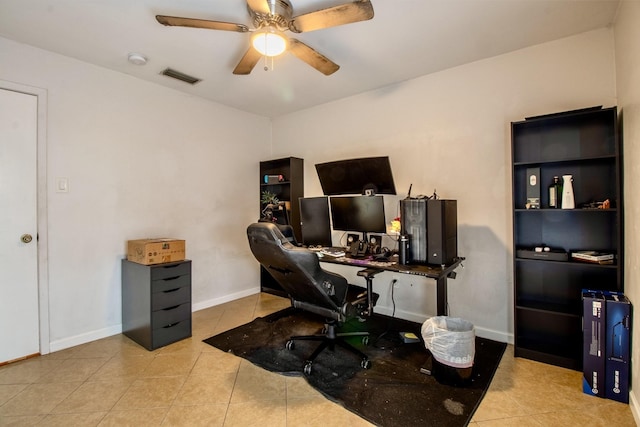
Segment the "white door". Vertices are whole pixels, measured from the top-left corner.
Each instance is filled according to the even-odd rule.
[[[38,115],[37,106],[37,96],[8,90],[0,89],[0,344],[0,363],[39,353],[38,259],[37,240],[37,126]]]

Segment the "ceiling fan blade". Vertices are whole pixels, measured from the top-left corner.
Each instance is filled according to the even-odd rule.
[[[248,32],[249,28],[246,25],[225,22],[188,18],[160,15],[155,15],[158,22],[166,26],[176,26],[196,28],[241,32]]]
[[[299,33],[312,31],[371,19],[374,15],[373,7],[369,0],[360,0],[301,15],[293,18],[289,24],[289,29],[294,32]]]
[[[250,74],[253,69],[262,56],[260,53],[251,46],[234,69],[233,74],[240,75],[246,75]]]
[[[307,45],[293,38],[289,38],[289,51],[297,57],[327,76],[333,74],[341,67]]]
[[[249,8],[255,12],[261,13],[262,14],[267,15],[271,13],[271,9],[268,0],[247,0],[247,4]]]

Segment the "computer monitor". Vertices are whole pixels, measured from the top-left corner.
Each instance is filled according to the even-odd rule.
[[[334,230],[345,231],[353,231],[363,233],[363,241],[367,241],[367,233],[386,233],[386,225],[383,198],[382,196],[331,196],[330,202],[332,222]]]
[[[301,231],[303,244],[310,246],[312,245],[328,247],[332,246],[331,226],[330,222],[328,197],[308,197],[306,198],[299,198],[300,216]]]
[[[389,157],[385,156],[383,157],[375,157],[350,159],[318,164],[315,165],[321,186],[325,195],[334,196],[332,195],[365,194],[369,195],[376,194],[388,194],[395,195],[396,191],[390,164]]]

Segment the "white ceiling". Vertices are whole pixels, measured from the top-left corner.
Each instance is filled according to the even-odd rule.
[[[232,71],[247,49],[250,35],[246,33],[163,26],[156,22],[155,14],[170,15],[233,22],[251,26],[244,0],[0,0],[0,36],[51,51],[218,102],[245,111],[269,117],[275,117],[448,68],[609,25],[614,22],[618,0],[372,0],[375,15],[372,20],[294,35],[342,67],[334,75],[325,76],[289,53],[275,59],[272,71],[264,71],[262,61],[246,76],[233,75]],[[351,0],[290,0],[296,15],[344,3]],[[193,86],[158,74],[167,67],[201,78],[201,82]],[[126,60],[130,52],[141,53],[149,59],[145,66],[135,66]]]

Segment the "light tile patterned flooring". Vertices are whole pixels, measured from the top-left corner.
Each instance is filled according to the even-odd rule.
[[[259,294],[193,313],[193,337],[151,352],[146,350],[121,334],[61,351],[0,367],[0,426],[244,426],[371,426],[368,422],[323,397],[299,377],[287,377],[260,369],[241,359],[202,343],[203,339],[288,306],[288,300],[265,294]],[[514,357],[509,345],[488,392],[473,418],[470,426],[636,426],[628,405],[584,395],[581,391],[580,373]]]

